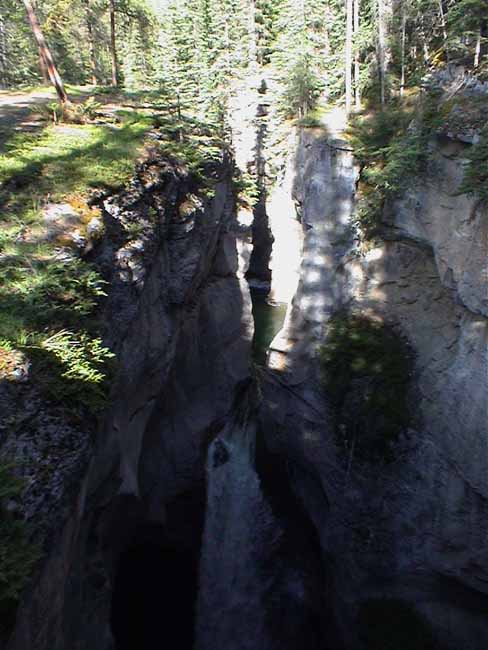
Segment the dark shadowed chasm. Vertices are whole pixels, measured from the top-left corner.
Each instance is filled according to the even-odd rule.
[[[198,490],[178,496],[167,505],[165,525],[145,521],[138,525],[131,536],[131,541],[119,557],[114,583],[111,612],[111,625],[116,650],[162,650],[166,649],[192,650],[194,643],[195,614],[198,584],[198,572],[204,512],[204,491]]]

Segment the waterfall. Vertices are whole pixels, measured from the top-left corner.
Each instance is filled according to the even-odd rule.
[[[273,646],[266,620],[266,597],[272,586],[273,576],[266,564],[272,548],[278,543],[281,532],[263,495],[255,466],[256,422],[246,414],[242,422],[239,418],[210,444],[207,463],[207,513],[202,548],[197,623],[197,650],[212,650],[223,648],[231,650],[267,650]]]

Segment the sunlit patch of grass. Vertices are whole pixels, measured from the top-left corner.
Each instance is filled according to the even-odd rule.
[[[2,186],[0,198],[4,205],[17,213],[24,213],[36,202],[48,198],[52,201],[58,201],[73,193],[86,193],[89,188],[118,188],[129,180],[133,172],[134,162],[146,134],[152,125],[151,117],[131,113],[119,127],[104,125],[50,125],[38,134],[20,134],[14,137],[6,144],[5,151],[0,157],[0,182]]]

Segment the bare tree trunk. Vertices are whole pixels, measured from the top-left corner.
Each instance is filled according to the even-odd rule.
[[[448,37],[445,17],[442,0],[438,0],[439,8],[439,13],[441,21],[442,30],[444,43],[444,49],[447,61],[449,61],[449,57],[448,53],[447,44]]]
[[[116,39],[116,31],[115,8],[115,0],[109,0],[110,20],[110,46],[112,69],[112,86],[117,87],[118,85],[118,64],[117,60]]]
[[[7,56],[6,33],[6,29],[4,19],[0,14],[0,88],[8,88],[8,73]]]
[[[391,28],[392,7],[391,0],[377,0],[378,26],[377,54],[378,66],[378,72],[380,87],[380,100],[382,107],[386,104],[388,88],[387,87],[387,78],[388,70],[392,57],[392,53],[390,45],[388,41],[388,35]]]
[[[331,20],[331,13],[329,3],[327,1],[325,9],[325,14],[324,37],[324,52],[326,57],[330,56],[330,51],[331,47],[330,42],[329,23]]]
[[[27,12],[29,22],[38,46],[46,65],[49,77],[52,83],[55,88],[60,101],[64,104],[69,103],[69,100],[62,81],[49,48],[46,42],[30,0],[22,0]]]
[[[90,65],[91,81],[92,85],[98,85],[97,70],[96,58],[95,51],[95,44],[93,30],[93,20],[92,9],[90,5],[90,0],[83,0],[83,5],[84,3],[86,9],[85,14],[86,24],[88,36],[89,54]]]
[[[346,0],[346,31],[345,54],[345,90],[346,110],[346,114],[349,114],[351,110],[352,100],[352,44],[353,22],[353,0]]]
[[[44,83],[47,84],[50,82],[48,71],[47,64],[44,58],[42,50],[39,47],[39,66]]]
[[[354,0],[354,79],[355,101],[355,106],[356,110],[360,110],[361,105],[360,94],[360,56],[358,39],[359,33],[359,22],[360,0]]]
[[[378,7],[378,39],[377,48],[378,72],[380,87],[380,100],[381,106],[385,105],[386,98],[385,79],[385,41],[386,37],[385,33],[384,16],[384,8],[383,4],[384,0],[378,0],[377,9]]]
[[[424,59],[424,63],[428,63],[430,56],[429,50],[428,48],[427,39],[425,34],[424,23],[423,14],[421,17],[421,27],[420,31],[422,42],[423,51]]]
[[[406,36],[406,21],[405,0],[403,0],[402,4],[402,8],[401,47],[401,71],[400,92],[400,96],[404,96],[405,82],[405,58]]]
[[[480,21],[479,28],[477,33],[477,37],[475,50],[474,61],[474,66],[475,68],[479,66],[481,50],[482,27],[481,19]]]
[[[248,28],[249,48],[248,54],[249,58],[250,71],[255,72],[257,68],[258,58],[261,58],[258,52],[257,43],[255,7],[255,0],[249,0]],[[262,64],[261,59],[258,63]]]

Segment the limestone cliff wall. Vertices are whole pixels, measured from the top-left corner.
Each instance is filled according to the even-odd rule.
[[[348,647],[362,647],[354,626],[359,604],[370,598],[399,598],[411,602],[427,617],[444,648],[480,650],[488,646],[488,559],[486,542],[488,534],[488,419],[487,296],[488,213],[475,198],[457,194],[462,178],[464,144],[440,139],[432,143],[433,152],[427,175],[414,181],[405,198],[389,206],[384,218],[384,241],[362,257],[356,254],[351,218],[357,173],[348,143],[307,130],[300,135],[296,164],[295,197],[301,205],[304,242],[300,282],[285,330],[273,341],[269,365],[280,373],[270,376],[266,389],[267,407],[263,413],[270,447],[294,459],[295,488],[319,530],[337,615]],[[416,357],[410,401],[415,416],[408,434],[397,443],[394,463],[373,465],[344,458],[328,423],[328,408],[313,352],[327,334],[327,321],[332,313],[345,308],[382,317],[408,339]]]
[[[34,582],[22,602],[9,650],[43,649],[48,650],[107,650],[113,646],[110,624],[110,598],[119,557],[130,544],[136,527],[146,523],[158,524],[164,531],[168,521],[167,504],[203,484],[207,445],[230,417],[238,389],[250,381],[249,354],[252,332],[252,319],[247,287],[237,277],[234,198],[230,187],[231,166],[224,161],[217,173],[214,198],[205,200],[184,172],[156,158],[145,163],[129,191],[104,203],[108,238],[96,255],[111,279],[107,312],[107,335],[117,350],[120,370],[112,392],[112,405],[97,435],[86,475],[69,516],[53,534],[47,555]],[[128,244],[120,235],[122,225],[137,221],[139,237]],[[198,523],[182,522],[187,537],[198,538]]]

